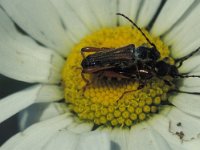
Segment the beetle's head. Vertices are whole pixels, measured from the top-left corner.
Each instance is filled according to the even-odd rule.
[[[167,63],[163,61],[159,61],[156,63],[156,67],[155,70],[157,75],[160,76],[164,76],[168,75],[172,77],[177,77],[179,74],[177,67],[174,65],[167,64]]]

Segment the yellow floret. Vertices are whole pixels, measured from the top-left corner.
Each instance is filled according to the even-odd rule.
[[[125,46],[129,44],[133,44],[137,47],[145,44],[150,46],[140,32],[135,28],[124,26],[120,27],[104,28],[87,36],[78,43],[72,50],[67,59],[62,72],[62,78],[64,87],[65,95],[65,100],[68,105],[70,110],[81,120],[92,122],[97,125],[124,126],[129,127],[139,122],[148,118],[151,114],[155,113],[159,110],[159,106],[165,101],[167,100],[167,93],[170,89],[169,85],[165,85],[164,81],[156,78],[153,78],[147,82],[144,88],[137,90],[139,83],[134,80],[123,79],[118,81],[118,80],[101,79],[97,77],[92,74],[84,74],[84,77],[91,83],[84,89],[86,82],[82,77],[81,74],[82,69],[81,64],[83,58],[80,51],[83,47],[95,47],[100,48],[104,47],[111,48],[117,48]],[[156,46],[161,55],[161,59],[169,56],[169,51],[168,49],[159,38],[155,38],[150,35],[146,30],[143,30],[148,37]],[[173,63],[173,59],[169,58],[170,62]],[[86,56],[93,53],[85,53]],[[124,93],[125,91],[131,91],[125,94]]]

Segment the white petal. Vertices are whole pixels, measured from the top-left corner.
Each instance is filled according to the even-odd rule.
[[[28,108],[20,112],[18,119],[19,119],[19,126],[20,130],[23,130],[29,126],[37,122],[49,119],[57,116],[66,112],[67,110],[66,106],[67,107],[65,103],[42,103],[38,104],[34,104]]]
[[[196,139],[182,143],[184,144],[184,148],[185,146],[187,150],[199,150],[200,144],[200,139],[198,139],[200,138]]]
[[[110,137],[112,142],[112,148],[113,150],[117,149],[115,150],[119,149],[126,150],[128,149],[128,145],[129,133],[130,132],[129,129],[115,128],[113,129],[112,129]]]
[[[130,136],[128,142],[128,146],[129,144],[128,150],[136,149],[137,150],[162,150],[169,150],[171,149],[167,142],[164,139],[161,135],[151,128],[148,124],[144,123],[139,123],[141,124],[132,127],[130,132]]]
[[[187,78],[183,79],[183,81],[180,87],[179,88],[180,90],[190,92],[200,92],[200,79],[198,78]]]
[[[192,73],[196,73],[200,72],[200,65],[199,67],[200,61],[200,56],[198,55],[196,56],[194,56],[190,58],[185,61],[184,61],[183,65],[179,68],[179,72],[184,73],[189,73],[189,71],[192,75]]]
[[[196,139],[200,134],[200,119],[189,115],[181,111],[174,107],[169,113],[167,117],[168,117],[171,122],[171,132],[175,133],[178,132],[182,132],[184,133],[183,142],[185,142]],[[178,123],[181,124],[179,127]]]
[[[185,18],[182,19],[180,23],[175,26],[174,27],[164,38],[164,41],[169,45],[171,45],[172,52],[172,56],[175,58],[183,56],[189,53],[199,47],[200,43],[199,36],[200,36],[200,32],[199,28],[200,26],[200,22],[198,18],[200,14],[200,3],[197,1],[196,0],[195,6],[191,8],[191,12],[188,12]]]
[[[57,117],[41,122],[38,123],[33,125],[24,131],[20,133],[17,134],[5,143],[2,147],[2,149],[9,150],[23,150],[28,149],[30,150],[39,149],[39,146],[42,150],[42,147],[49,139],[51,137],[59,130],[64,128],[71,124],[73,120],[67,115],[69,114],[64,114]]]
[[[160,6],[161,0],[150,0],[152,1],[146,0],[142,5],[142,7],[140,11],[139,12],[138,20],[137,21],[137,25],[141,27],[146,27],[150,22],[154,16],[159,6]]]
[[[152,126],[152,128],[160,134],[168,144],[170,148],[170,149],[177,150],[186,150],[183,145],[181,140],[180,137],[175,134],[171,132],[170,131],[169,126],[170,128],[170,120],[169,120],[165,117],[161,115],[157,115],[153,117],[153,118],[148,121],[148,124]]]
[[[111,145],[108,134],[96,131],[92,132],[82,134],[80,138],[80,142],[78,144],[77,150],[110,150]]]
[[[94,124],[92,123],[82,122],[79,121],[75,122],[68,127],[67,130],[68,130],[75,133],[79,133],[88,132],[92,130]]]
[[[74,133],[70,131],[63,130],[59,132],[58,132],[53,136],[52,137],[46,144],[47,145],[43,146],[43,149],[41,150],[54,150],[58,149],[61,150],[76,150],[76,148],[80,139],[79,135]]]
[[[1,8],[0,10],[0,17],[2,21],[0,22],[0,26],[1,28],[0,29],[1,33],[0,38],[1,36],[1,40],[3,40],[3,37],[7,37],[5,38],[9,37],[14,39],[19,37],[17,36],[20,36],[20,34],[17,34],[17,32],[16,28],[15,28],[13,23],[7,15]]]
[[[82,37],[90,33],[89,29],[86,27],[81,19],[76,13],[73,8],[71,8],[69,4],[64,0],[50,0],[50,1],[56,9],[61,17],[63,21],[64,26],[65,24],[66,32],[67,32],[69,37],[74,41],[72,42],[79,42]]]
[[[98,20],[99,20],[100,24],[104,27],[112,26],[116,26],[117,22],[117,18],[116,14],[117,10],[117,0],[89,0],[90,4],[91,9],[92,7],[93,12]]]
[[[38,94],[38,97],[36,102],[50,102],[60,100],[64,98],[64,89],[62,87],[55,85],[43,85],[40,90]]]
[[[186,11],[191,5],[194,1],[195,0],[183,0],[180,2],[181,1],[168,0],[164,5],[155,22],[153,26],[151,31],[155,36],[159,36],[161,35],[171,28],[178,20]]]
[[[0,17],[2,21],[0,23],[0,65],[0,73],[6,76],[19,80],[27,82],[47,82],[54,83],[59,82],[60,78],[60,71],[64,63],[64,59],[54,52],[46,48],[42,47],[37,44],[31,39],[17,32],[13,24],[3,11],[0,8]]]
[[[1,122],[13,115],[25,108],[29,106],[34,103],[34,102],[41,87],[41,85],[37,85],[39,86],[34,86],[30,88],[24,90],[11,95],[4,98],[0,100],[0,122]]]
[[[199,87],[200,85],[200,79],[198,78],[187,78],[183,79],[183,83],[182,81],[183,86],[190,88],[195,87]]]
[[[25,48],[21,46],[19,47],[13,45],[7,45],[0,43],[0,65],[1,63],[0,69],[0,73],[4,75],[14,79],[31,83],[35,82],[52,83],[58,83],[60,80],[60,71],[59,73],[56,67],[55,70],[52,64],[51,65],[53,58],[58,57],[49,51],[37,52],[32,48]],[[43,60],[40,59],[41,56]],[[40,57],[36,57],[39,56],[40,54]]]
[[[36,85],[29,88],[28,88],[19,92],[15,93],[4,98],[0,100],[0,122],[1,122],[13,115],[25,108],[33,104],[34,103],[45,102],[49,102],[57,100],[60,100],[58,99],[54,99],[56,96],[54,96],[54,98],[49,97],[43,100],[44,95],[45,95],[49,94],[44,92],[42,93],[41,94],[41,90],[43,90],[43,88],[51,88],[52,85]],[[56,95],[58,93],[54,93],[53,91],[52,94],[53,96],[53,93]],[[46,92],[48,91],[47,89]]]
[[[62,20],[57,13],[55,9],[48,0],[42,0],[44,1],[36,0],[28,0],[30,1],[24,0],[1,0],[1,2],[0,3],[5,10],[20,27],[40,42],[49,47],[53,49],[55,49],[61,54],[65,56],[67,51],[68,46],[67,45],[67,40],[68,42],[66,31],[63,26]]]
[[[185,112],[193,115],[198,116],[200,117],[200,108],[199,110],[200,106],[199,95],[188,94],[182,93],[177,94],[179,95],[171,96],[169,97],[169,101],[174,105],[181,110]]]
[[[130,18],[131,20],[136,21],[137,14],[142,3],[142,1],[140,0],[125,0],[121,1],[121,0],[119,2],[119,8],[118,12],[123,14]],[[126,25],[130,23],[124,18],[120,16],[119,17],[118,16],[120,25]]]
[[[96,132],[92,132],[81,134],[77,134],[67,130],[62,130],[52,137],[48,142],[43,148],[45,150],[54,150],[58,148],[59,146],[59,150],[110,150],[110,142],[107,134],[95,131]]]
[[[96,30],[100,28],[100,23],[96,17],[90,5],[89,0],[69,0],[67,1],[66,1],[77,15],[78,19],[79,17],[83,23],[92,31]],[[80,6],[81,4],[81,8]]]

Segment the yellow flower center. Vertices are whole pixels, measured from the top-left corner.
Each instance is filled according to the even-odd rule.
[[[138,47],[144,44],[149,45],[142,34],[135,28],[124,26],[121,27],[109,28],[104,28],[87,36],[76,45],[74,47],[68,57],[62,72],[62,77],[65,94],[65,100],[71,111],[81,120],[92,122],[97,125],[118,126],[131,126],[139,122],[149,118],[153,114],[157,113],[162,105],[167,103],[167,93],[171,88],[162,80],[155,77],[148,81],[142,89],[137,90],[139,83],[131,79],[126,79],[116,80],[118,79],[101,78],[92,74],[84,74],[84,76],[89,82],[88,86],[81,74],[82,70],[81,63],[83,59],[81,52],[82,47],[95,47],[100,48],[104,47],[109,48],[117,48],[125,46],[129,44],[133,44]],[[152,37],[146,30],[143,30],[152,43],[154,43],[161,55],[160,59],[162,59],[169,56],[169,50],[159,38]],[[85,55],[93,54],[87,52]],[[171,63],[174,63],[171,58]]]

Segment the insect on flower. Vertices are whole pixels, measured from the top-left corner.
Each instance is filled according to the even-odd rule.
[[[138,90],[142,88],[146,85],[146,81],[154,77],[164,80],[167,85],[172,85],[171,81],[168,81],[162,77],[169,76],[172,78],[181,78],[196,77],[200,78],[200,76],[192,75],[182,74],[178,72],[178,68],[183,64],[183,62],[192,56],[200,50],[200,47],[194,51],[186,56],[175,60],[175,64],[173,65],[169,64],[167,57],[161,60],[160,59],[160,54],[156,47],[148,38],[143,32],[133,21],[123,14],[119,13],[116,14],[125,18],[135,27],[139,30],[149,44],[151,46],[147,46],[147,44],[144,44],[138,47],[135,47],[134,42],[126,46],[118,48],[107,48],[85,47],[80,50],[83,57],[82,64],[82,74],[81,72],[83,78],[86,82],[86,88],[90,83],[84,76],[85,73],[90,74],[97,74],[104,77],[114,78],[127,79],[133,79],[139,82]],[[85,57],[85,52],[96,52],[93,54],[91,54]],[[182,92],[177,89],[173,91]],[[121,97],[126,93],[125,91]],[[186,93],[191,93],[190,91]],[[131,91],[126,91],[129,92]]]

